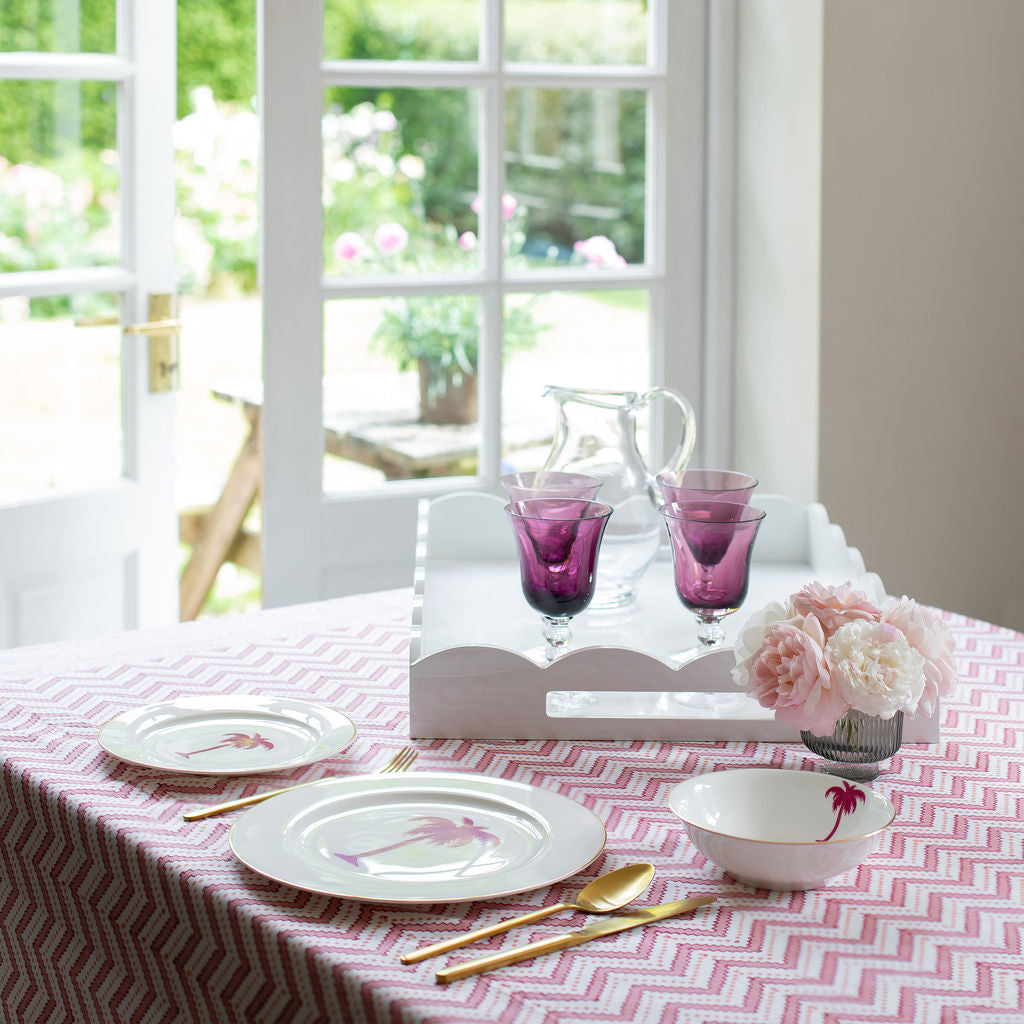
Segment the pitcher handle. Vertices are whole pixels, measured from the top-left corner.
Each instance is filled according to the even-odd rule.
[[[678,473],[684,469],[694,451],[696,438],[696,419],[691,405],[683,394],[670,387],[660,386],[647,390],[641,397],[640,408],[644,407],[657,398],[663,398],[673,402],[680,412],[683,428],[679,444],[666,464],[652,476],[667,472]]]

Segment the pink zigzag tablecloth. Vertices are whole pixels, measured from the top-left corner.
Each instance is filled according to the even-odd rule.
[[[565,884],[481,903],[416,906],[365,904],[314,895],[269,881],[236,862],[226,842],[233,815],[186,824],[181,811],[284,781],[376,769],[407,739],[407,590],[80,644],[0,654],[0,851],[0,1019],[7,1024],[115,1022],[503,1022],[521,1024],[632,1021],[648,1024],[846,1024],[887,1021],[933,1024],[1021,1024],[1024,1014],[1024,635],[951,615],[963,684],[944,709],[940,744],[906,746],[875,785],[895,801],[897,818],[867,862],[814,892],[777,893],[735,885],[695,850],[665,803],[669,788],[693,774],[746,765],[806,766],[811,756],[797,744],[728,743],[420,741],[418,768],[476,772],[549,788],[585,804],[605,821],[609,838],[603,856]],[[103,753],[96,740],[97,727],[125,709],[182,696],[212,693],[293,695],[332,704],[355,720],[360,731],[352,747],[329,761],[285,774],[230,779],[180,775],[134,767]],[[658,873],[644,903],[708,893],[722,894],[708,910],[444,987],[433,982],[438,966],[582,925],[583,915],[564,914],[443,958],[403,967],[398,954],[432,940],[562,900],[605,869],[638,860],[653,861]]]

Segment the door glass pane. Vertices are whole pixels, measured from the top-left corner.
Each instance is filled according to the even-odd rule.
[[[480,0],[324,0],[324,55],[326,60],[477,60],[480,19]]]
[[[114,53],[116,48],[116,0],[22,0],[15,2],[6,1],[0,5],[0,51],[58,52],[67,53]],[[4,130],[0,126],[0,137]]]
[[[476,93],[460,90],[376,90],[339,88],[327,90],[323,127],[324,269],[328,275],[453,272],[475,270],[478,265],[476,197],[478,174]]]
[[[536,345],[511,354],[506,347],[502,394],[504,415],[503,472],[517,472],[540,468],[550,450],[555,422],[555,401],[542,395],[546,385],[619,391],[643,390],[650,386],[649,367],[648,293],[643,289],[562,292],[509,296],[505,303],[506,346],[510,322],[518,311],[526,310],[540,327]],[[645,453],[649,444],[645,435],[637,439]],[[645,424],[640,422],[640,431],[645,432]]]
[[[481,304],[479,297],[462,293],[373,299],[344,299],[324,303],[324,406],[325,438],[324,491],[332,492],[376,488],[388,480],[475,474],[479,447],[476,370]]]
[[[0,436],[6,439],[0,446],[0,500],[16,499],[47,491],[96,487],[120,477],[122,461],[120,354],[121,334],[119,325],[86,325],[91,321],[117,315],[119,299],[116,295],[80,295],[29,299],[18,295],[0,298]]]
[[[101,82],[2,80],[0,88],[0,272],[109,265],[120,262],[120,226],[119,169],[116,149],[117,127],[117,84]]]
[[[574,263],[602,269],[644,262],[646,92],[639,90],[589,90],[514,89],[507,92],[506,174],[507,188],[518,204],[525,223],[522,249],[511,248],[510,259],[523,263]]]
[[[509,61],[592,65],[613,64],[643,64],[647,62],[648,14],[649,0],[505,0],[505,41]]]

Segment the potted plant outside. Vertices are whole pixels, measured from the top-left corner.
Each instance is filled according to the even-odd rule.
[[[419,372],[420,422],[438,424],[464,424],[476,422],[481,300],[475,293],[447,293],[404,296],[387,301],[371,341],[372,348],[392,360],[400,372]],[[371,245],[357,232],[344,232],[335,242],[334,253],[343,266],[364,263],[389,271],[468,272],[475,270],[476,237],[470,230],[460,234],[450,225],[438,230],[427,249],[428,259],[408,255],[409,233],[398,222],[387,222],[375,228]],[[510,301],[504,310],[502,344],[503,359],[534,347],[544,326],[535,319],[532,300]],[[575,256],[590,267],[621,267],[625,262],[608,239],[598,236],[575,244]],[[506,224],[505,248],[513,260],[521,261],[525,233],[520,224],[523,212],[513,195],[502,196],[502,209]],[[479,213],[479,201],[475,199],[470,208]]]

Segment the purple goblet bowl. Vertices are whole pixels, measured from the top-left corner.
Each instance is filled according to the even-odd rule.
[[[602,480],[586,474],[542,470],[502,475],[500,481],[512,502],[538,498],[572,498],[593,500],[602,485]]]
[[[693,500],[719,500],[747,504],[758,482],[754,477],[737,471],[708,469],[688,469],[678,473],[660,473],[657,479],[666,503]]]
[[[714,500],[669,502],[659,509],[665,520],[671,543],[676,588],[683,605],[695,613],[714,613],[715,619],[736,610],[746,597],[753,544],[758,530],[765,516],[764,511],[745,504]]]
[[[573,617],[585,609],[593,596],[596,569],[601,539],[612,509],[607,505],[580,499],[536,498],[510,503],[506,507],[518,544],[523,593],[531,607],[545,616],[560,619]]]

